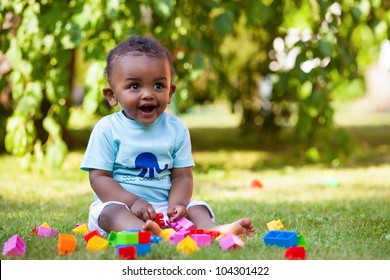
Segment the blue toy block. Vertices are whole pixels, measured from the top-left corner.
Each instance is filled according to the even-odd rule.
[[[151,236],[151,243],[159,243],[162,239],[162,237],[160,236]]]
[[[273,230],[271,231],[270,231],[263,237],[265,245],[269,246],[273,246],[273,245],[281,247],[288,248],[293,246],[297,246],[298,242],[298,237],[296,232],[280,230]]]
[[[136,244],[132,246],[135,246],[137,251],[137,255],[140,256],[147,254],[151,252],[151,243],[147,244]]]

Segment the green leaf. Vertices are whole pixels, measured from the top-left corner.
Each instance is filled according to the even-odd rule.
[[[68,150],[66,145],[62,139],[57,139],[53,144],[48,147],[46,154],[46,159],[49,166],[55,168],[60,168],[62,165],[66,157]]]
[[[175,5],[176,4],[174,0],[153,0],[153,11],[159,16],[164,19],[168,19],[171,15],[174,7]]]

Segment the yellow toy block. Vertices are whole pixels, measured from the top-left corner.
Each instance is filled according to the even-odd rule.
[[[41,226],[48,228],[50,228],[49,224],[46,222],[44,222]]]
[[[281,221],[279,220],[274,220],[268,223],[267,224],[268,229],[271,230],[284,230],[284,227]]]
[[[171,228],[166,228],[168,229],[163,229],[161,233],[160,232],[160,236],[161,236],[163,240],[169,240],[171,234],[175,232],[175,230]]]
[[[94,236],[88,240],[88,242],[86,248],[89,251],[96,251],[103,250],[107,249],[108,245],[108,241],[103,238],[96,235]]]
[[[189,236],[187,236],[180,242],[178,244],[175,251],[184,253],[185,256],[187,256],[198,251],[199,249],[199,248],[194,240]]]
[[[58,251],[59,255],[71,254],[75,251],[77,243],[77,240],[75,236],[71,234],[59,234],[58,237]]]
[[[83,235],[84,236],[89,233],[89,230],[86,224],[81,224],[83,225],[80,225],[74,229],[73,230],[74,233],[79,235]]]

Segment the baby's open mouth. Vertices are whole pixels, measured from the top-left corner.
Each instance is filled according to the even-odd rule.
[[[157,106],[151,105],[142,105],[144,106],[140,106],[140,110],[145,113],[149,113],[153,111],[156,107]]]

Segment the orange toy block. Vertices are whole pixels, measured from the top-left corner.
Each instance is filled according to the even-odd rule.
[[[75,251],[77,243],[77,240],[75,236],[71,234],[59,234],[58,237],[58,251],[59,255],[71,254]]]

